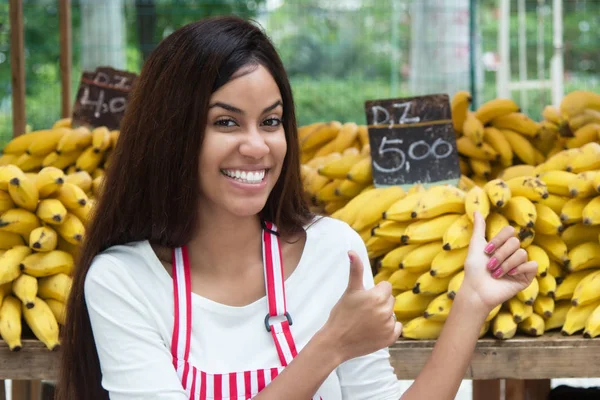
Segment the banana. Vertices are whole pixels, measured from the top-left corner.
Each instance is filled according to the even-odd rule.
[[[595,142],[591,142],[586,144],[579,148],[580,152],[580,156],[570,158],[566,168],[566,170],[571,172],[578,173],[587,171],[596,170],[600,169],[600,143]]]
[[[43,138],[51,132],[51,130],[39,130],[17,136],[10,141],[2,150],[4,154],[20,154],[25,153],[32,144],[36,141]]]
[[[4,166],[12,164],[14,164],[20,155],[12,154],[4,154],[0,155],[0,166]]]
[[[537,233],[551,235],[555,234],[556,235],[562,232],[564,228],[561,221],[560,217],[549,207],[543,204],[535,203],[535,206],[537,214],[537,218],[534,225],[534,228]]]
[[[508,201],[512,196],[511,190],[506,183],[501,179],[495,179],[488,182],[484,187],[485,193],[487,194],[490,204],[498,208],[504,207]]]
[[[589,274],[579,282],[575,288],[571,301],[573,306],[582,306],[600,301],[600,270],[596,270]]]
[[[35,211],[37,207],[39,199],[39,193],[37,188],[35,182],[27,177],[13,177],[9,182],[8,191],[15,204],[20,207],[29,211]]]
[[[600,174],[596,174],[592,181],[593,187],[594,187],[596,191],[600,193]]]
[[[555,308],[555,304],[554,300],[551,296],[541,295],[540,293],[534,302],[533,307],[534,313],[544,318],[544,319],[548,319],[552,317]]]
[[[561,331],[562,335],[571,335],[585,328],[586,321],[587,321],[597,307],[600,306],[600,302],[595,302],[590,304],[578,307],[572,306],[567,313],[565,321]]]
[[[71,254],[61,250],[54,250],[47,253],[34,253],[24,258],[21,262],[20,267],[23,273],[24,273],[37,278],[45,277],[61,273],[70,275],[74,267],[74,259]]]
[[[64,326],[66,322],[66,305],[63,303],[53,299],[47,299],[45,301],[57,321],[60,325]]]
[[[554,330],[552,329],[562,328],[566,319],[566,315],[571,307],[570,301],[559,301],[555,303],[554,310],[551,317],[545,320],[545,331]]]
[[[27,210],[15,208],[16,209],[11,209],[3,213],[0,217],[0,230],[6,232],[10,232],[19,234],[24,237],[28,238],[32,230],[40,226],[40,223],[36,215]]]
[[[532,244],[526,247],[525,249],[527,253],[529,261],[536,261],[538,265],[537,276],[539,277],[543,277],[547,276],[547,273],[549,268],[550,260],[548,256],[544,250],[540,247]]]
[[[12,248],[16,246],[21,246],[25,245],[25,241],[23,239],[20,235],[15,233],[9,232],[0,231],[0,250],[7,250]]]
[[[575,289],[580,282],[593,271],[588,270],[584,270],[567,274],[561,283],[557,287],[555,294],[555,300],[567,300],[570,302],[574,293]]]
[[[482,124],[486,124],[491,121],[503,116],[510,114],[519,112],[520,110],[519,106],[512,100],[508,99],[497,98],[489,101],[480,106],[475,113],[475,117],[480,120]]]
[[[311,124],[298,127],[298,137],[300,141],[302,140],[316,129],[326,124],[322,122],[316,122]]]
[[[539,200],[535,202],[541,204],[542,204],[547,206],[554,211],[557,215],[560,215],[564,205],[566,204],[569,199],[568,197],[560,196],[552,194],[548,194],[550,195],[545,199]]]
[[[35,156],[27,154],[23,154],[15,161],[15,165],[25,172],[32,171],[39,169],[43,166],[43,162],[44,156]]]
[[[84,127],[78,127],[70,130],[62,136],[56,146],[56,151],[58,154],[71,153],[69,152],[81,151],[93,144],[92,143],[92,132],[88,128]]]
[[[587,125],[596,123],[600,123],[600,111],[591,109],[586,109],[579,114],[571,118],[567,122],[567,127],[565,127],[569,129],[564,129],[570,136],[575,135],[576,131]]]
[[[9,193],[0,190],[0,214],[10,209],[15,208],[15,204],[11,197]]]
[[[26,151],[27,155],[37,156],[35,157],[45,156],[52,152],[56,149],[58,143],[63,136],[71,130],[70,128],[59,127],[54,129],[48,130],[46,134],[35,139],[29,146]]]
[[[474,212],[477,211],[482,215],[484,219],[489,215],[490,209],[490,204],[489,199],[486,193],[482,188],[478,187],[474,187],[466,194],[465,201],[465,211],[467,216],[474,222]]]
[[[10,181],[15,178],[26,179],[26,175],[24,173],[20,168],[15,165],[10,164],[12,165],[0,166],[0,190],[8,191]]]
[[[1,304],[0,311],[0,335],[6,343],[11,351],[19,351],[22,347],[21,339],[22,327],[22,317],[21,302],[16,298],[12,296],[7,296]]]
[[[92,182],[92,193],[97,197],[101,197],[102,192],[105,179],[104,175],[99,177],[95,178],[94,178]],[[364,190],[364,185],[363,188]]]
[[[429,304],[423,315],[424,318],[429,320],[443,322],[447,319],[453,300],[448,297],[448,292],[441,294],[432,300]]]
[[[72,244],[77,245],[81,244],[83,237],[85,233],[85,228],[81,220],[71,213],[67,213],[62,224],[56,226],[55,230],[63,239]]]
[[[450,275],[445,277],[436,277],[432,276],[429,272],[425,272],[418,278],[416,283],[412,290],[414,294],[429,295],[438,295],[448,291],[448,287],[450,281],[454,275]]]
[[[319,175],[316,169],[312,169],[308,171],[305,170],[306,174],[304,182],[304,187],[305,191],[313,197],[327,184],[331,182],[329,178]],[[101,178],[95,178],[98,179],[103,179]]]
[[[335,195],[340,197],[344,202],[344,204],[348,202],[348,200],[353,198],[361,192],[366,186],[365,184],[361,184],[345,179],[335,188]],[[105,179],[101,177],[100,179]]]
[[[585,324],[584,331],[584,338],[592,338],[600,335],[600,304],[592,313],[587,319]]]
[[[406,229],[401,238],[402,243],[404,244],[425,243],[433,241],[441,240],[445,231],[449,228],[450,225],[460,217],[460,214],[446,214],[427,220],[421,220],[411,223]]]
[[[567,247],[563,240],[559,237],[555,235],[550,235],[536,234],[534,239],[534,243],[544,249],[550,258],[555,260],[561,265],[565,267],[569,265],[570,261],[569,260]]]
[[[326,203],[324,209],[327,215],[331,215],[336,211],[344,207],[348,203],[348,199],[344,198],[344,199],[333,201]],[[85,206],[78,209],[73,209],[72,212],[75,215],[85,224],[87,222],[88,218],[89,211],[91,211],[91,202],[87,202],[89,203]]]
[[[571,197],[585,198],[597,195],[593,183],[596,176],[600,174],[596,171],[588,171],[577,174],[574,180],[569,183],[569,191]]]
[[[376,222],[381,219],[384,212],[390,208],[390,206],[400,199],[404,197],[406,194],[402,188],[398,186],[392,186],[383,189],[374,194],[369,203],[372,205],[361,210],[361,211],[357,216],[352,227],[357,231],[367,226]]]
[[[491,212],[486,220],[486,238],[489,242],[493,238],[505,227],[510,225],[508,220],[501,214],[495,212]]]
[[[567,269],[571,272],[579,271],[599,267],[600,267],[600,243],[597,241],[583,243],[576,246],[568,252],[568,257],[570,261]]]
[[[368,126],[366,125],[359,125],[358,130],[358,137],[360,145],[364,148],[366,146],[370,144],[368,133]]]
[[[444,233],[442,241],[443,241],[443,250],[449,251],[464,248],[468,246],[473,232],[473,224],[470,218],[465,214],[452,223]]]
[[[468,112],[466,119],[464,123],[462,131],[465,137],[469,138],[477,147],[481,146],[483,142],[484,132],[484,127],[480,120],[476,118],[475,113]]]
[[[568,167],[571,160],[574,157],[580,156],[582,153],[581,149],[568,149],[559,152],[551,156],[543,163],[535,167],[536,174],[540,174],[543,172],[560,170],[558,171],[568,171]]]
[[[57,249],[58,250],[64,251],[72,255],[75,259],[79,256],[80,246],[69,243],[59,236],[58,238],[58,242]]]
[[[514,297],[506,301],[507,307],[511,314],[514,322],[518,324],[519,323],[527,318],[533,314],[533,309],[532,305],[527,305],[521,302],[518,298]]]
[[[92,174],[92,179],[95,179],[102,176],[105,176],[105,170],[102,168],[98,168],[94,170]]]
[[[332,161],[317,169],[319,174],[326,177],[330,179],[346,179],[346,177],[351,168],[363,158],[357,151],[347,153],[340,158]]]
[[[411,291],[420,275],[420,273],[416,273],[405,269],[400,269],[395,271],[387,280],[392,286],[392,291],[402,292]]]
[[[539,293],[540,295],[553,297],[556,291],[557,285],[556,278],[550,273],[548,272],[543,275],[538,273],[537,277],[539,288]],[[545,270],[549,272],[549,267]],[[548,266],[550,263],[548,261]]]
[[[60,200],[54,199],[44,199],[39,202],[36,214],[42,221],[46,223],[55,225],[62,224],[65,218],[67,213],[66,209]]]
[[[394,312],[398,320],[404,320],[414,318],[422,315],[431,301],[433,300],[434,296],[430,296],[421,294],[416,294],[409,290],[400,294],[395,297]]]
[[[84,170],[90,173],[94,170],[99,167],[104,157],[104,153],[95,151],[94,147],[89,147],[83,151],[77,159],[75,163],[76,169],[78,171]]]
[[[491,121],[491,125],[499,129],[511,130],[525,136],[533,138],[537,135],[540,128],[539,124],[524,114],[515,112],[495,118]]]
[[[501,310],[501,308],[502,304],[498,304],[488,315],[485,321],[487,323],[491,322],[498,314]]]
[[[464,270],[456,274],[450,281],[448,286],[447,295],[450,299],[454,299],[460,288],[464,279],[465,274]]]
[[[600,95],[587,91],[577,90],[571,92],[564,97],[563,98],[560,105],[560,110],[564,119],[568,119],[582,113],[586,109],[600,110]]]
[[[381,260],[381,267],[391,269],[395,271],[401,267],[401,264],[407,255],[413,250],[420,246],[416,244],[412,245],[400,246],[391,251],[384,256]]]
[[[0,285],[13,281],[21,275],[20,263],[25,257],[31,253],[31,250],[25,246],[16,246],[11,249],[6,251],[3,255],[0,256]]]
[[[401,243],[401,237],[409,223],[409,222],[384,221],[376,227],[372,229],[372,236],[379,237],[395,243]]]
[[[600,234],[600,225],[592,226],[580,224],[575,224],[568,227],[563,231],[561,236],[566,245],[569,250],[580,244],[597,240]]]
[[[583,209],[582,214],[583,224],[588,226],[593,225],[600,225],[600,196],[597,196],[588,203]]]
[[[33,308],[23,308],[23,317],[34,334],[40,341],[44,343],[49,350],[54,351],[58,349],[60,344],[59,339],[59,330],[57,321],[50,308],[41,298],[37,297]]]
[[[480,160],[472,158],[468,160],[471,168],[475,175],[481,178],[489,179],[492,174],[492,167],[489,161],[485,160]]]
[[[519,225],[511,221],[510,224],[514,229],[514,236],[519,239],[520,243],[520,247],[524,249],[533,243],[535,236],[535,232],[533,228],[525,227]]]
[[[516,223],[521,226],[533,228],[537,218],[537,212],[535,206],[528,198],[521,196],[513,196],[507,203],[505,207],[499,210],[507,219]]]
[[[439,321],[430,320],[423,317],[418,317],[411,320],[404,325],[402,333],[402,336],[409,339],[432,340],[436,339],[440,336],[444,323]]]
[[[307,154],[313,152],[314,152],[314,154],[313,159],[325,156],[332,154],[338,154],[335,150],[336,146],[335,140],[332,140],[322,146],[313,150],[309,150],[308,152],[304,152],[301,154]]]
[[[462,269],[468,253],[468,248],[462,248],[460,249],[440,252],[433,260],[431,264],[430,275],[440,278],[443,278],[454,275]]]
[[[20,299],[23,304],[26,308],[31,308],[34,306],[37,293],[38,285],[37,279],[33,277],[26,274],[22,274],[14,280],[12,287],[12,291],[15,296]]]
[[[471,93],[464,91],[459,91],[452,97],[451,104],[451,111],[454,131],[458,133],[462,133],[463,126],[468,114],[468,110],[472,100]]]
[[[542,121],[540,124],[540,129],[536,138],[532,139],[532,142],[535,148],[539,150],[543,155],[547,156],[556,148],[558,152],[564,148],[561,143],[558,142],[559,128],[558,126],[547,121]]]
[[[469,137],[464,136],[457,139],[456,141],[458,152],[465,157],[481,159],[482,160],[494,161],[499,159],[499,154],[488,144],[484,142],[478,147]]]
[[[384,281],[387,281],[393,273],[395,271],[393,271],[389,269],[381,269],[374,277],[374,284],[378,285],[377,284]]]
[[[472,171],[468,161],[472,159],[465,159],[464,157],[460,156],[459,157],[459,165],[461,172],[461,177],[471,175]],[[460,184],[459,187],[460,189]]]
[[[499,174],[498,178],[506,181],[514,178],[528,176],[534,177],[536,173],[536,167],[529,165],[524,164],[522,165],[517,165],[511,166],[505,169]]]
[[[310,150],[318,148],[334,139],[336,137],[342,126],[341,122],[335,121],[331,121],[318,127],[311,132],[305,137],[301,140],[300,144],[302,152],[310,151]]]
[[[29,244],[30,248],[36,251],[41,252],[46,252],[51,251],[55,249],[57,245],[57,233],[51,228],[47,226],[41,226],[31,231],[29,238]]]
[[[539,179],[546,184],[547,189],[549,193],[558,195],[563,196],[570,196],[569,184],[577,178],[577,174],[570,173],[565,171],[556,170],[554,171],[550,171],[544,172],[539,175]]]
[[[371,199],[375,198],[378,194],[380,192],[384,190],[383,188],[373,188],[362,192],[354,198],[350,200],[346,206],[331,216],[345,222],[352,227],[359,213],[361,213],[363,209],[367,204],[371,204]]]
[[[43,199],[48,197],[56,192],[61,188],[65,181],[65,176],[63,171],[55,167],[44,167],[38,174],[36,182],[36,186],[38,190],[39,194],[39,198]]]
[[[441,241],[436,241],[434,242],[417,245],[413,250],[406,254],[400,264],[400,268],[416,273],[423,273],[429,270],[433,260],[438,254],[442,252],[442,245]]]
[[[44,299],[54,299],[65,303],[69,296],[72,284],[72,279],[64,273],[60,273],[46,277],[39,278],[38,283],[38,296]]]
[[[0,306],[6,297],[6,296],[10,295],[12,291],[12,282],[8,282],[1,285],[0,286]],[[2,255],[1,253],[0,256]]]
[[[526,305],[533,305],[533,304],[539,293],[539,284],[537,278],[534,278],[528,287],[517,293],[516,298]]]
[[[342,152],[351,146],[358,138],[358,125],[352,122],[348,122],[343,124],[339,131],[337,135],[333,140],[334,144],[334,150],[338,152]]]
[[[507,311],[500,311],[493,320],[492,325],[492,329],[494,336],[500,339],[509,339],[513,337],[516,333],[517,325],[514,321],[511,313]]]
[[[433,218],[444,214],[453,213],[465,213],[465,193],[461,190],[455,187],[447,185],[432,186],[420,199],[417,205],[411,213],[411,217],[421,219]]]
[[[394,249],[397,245],[397,243],[392,242],[379,237],[370,237],[365,243],[368,253],[369,259],[373,259],[381,256]]]
[[[551,122],[557,125],[561,125],[564,121],[559,108],[549,105],[543,109],[542,113],[542,117],[546,120]]]
[[[583,218],[583,210],[590,200],[586,198],[574,198],[567,201],[562,208],[560,217],[562,222],[566,224],[571,224],[578,223],[582,222]]]
[[[416,208],[420,201],[425,195],[425,191],[420,191],[412,194],[408,193],[405,197],[403,197],[391,205],[383,214],[383,218],[399,222],[412,220],[412,214],[414,209]]]
[[[70,183],[75,185],[81,188],[85,192],[89,192],[92,188],[92,178],[90,174],[86,171],[80,171],[73,174],[66,175],[65,180],[66,183]]]
[[[531,336],[540,336],[544,333],[545,329],[545,323],[543,318],[537,314],[534,313],[517,325],[518,326],[519,331]]]
[[[372,172],[372,160],[370,156],[364,157],[353,166],[351,167],[345,178],[354,182],[364,184],[368,184],[373,181]]]
[[[522,161],[526,164],[533,166],[537,165],[536,160],[536,151],[533,145],[525,137],[520,134],[509,129],[502,129],[501,131],[509,143],[511,147],[514,154]]]
[[[56,121],[52,126],[52,128],[57,128],[62,127],[71,128],[72,120],[70,117],[66,117],[68,118],[63,118]]]
[[[92,148],[95,153],[102,153],[106,151],[110,147],[111,143],[111,137],[110,132],[105,126],[95,128],[92,132]]]
[[[506,183],[510,189],[512,196],[522,196],[527,198],[532,201],[538,201],[547,198],[549,195],[547,186],[541,179],[534,177],[518,177],[507,180]]]
[[[578,148],[590,143],[597,141],[600,134],[600,123],[592,123],[584,126],[578,129],[574,133],[574,137],[570,138],[566,141],[566,148]]]
[[[83,190],[79,187],[71,183],[64,183],[58,192],[51,197],[60,201],[68,210],[77,208],[85,206],[88,200],[88,197]]]
[[[47,155],[42,162],[42,167],[47,167],[51,166],[62,170],[74,164],[83,152],[81,151],[72,151],[74,152],[63,153],[59,154],[55,152],[53,152]]]

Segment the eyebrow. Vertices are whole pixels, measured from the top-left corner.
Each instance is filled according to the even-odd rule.
[[[238,108],[228,104],[220,102],[216,102],[209,106],[209,109],[216,107],[219,107],[234,113],[240,114],[244,115],[246,113],[244,111]],[[262,112],[262,114],[266,113],[273,110],[279,106],[282,106],[282,102],[281,100],[277,100],[276,102],[269,106],[265,108]]]

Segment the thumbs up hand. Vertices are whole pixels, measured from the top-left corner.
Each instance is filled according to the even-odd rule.
[[[371,289],[365,289],[363,282],[364,267],[358,255],[351,250],[348,254],[350,261],[350,271],[347,289],[331,312],[328,320],[323,329],[336,339],[335,344],[343,362],[350,359],[371,353],[389,346],[395,342],[400,335],[402,326],[394,317],[393,310],[395,299],[392,295],[392,289],[389,282],[381,282]]]
[[[474,225],[467,258],[465,262],[465,279],[460,289],[461,293],[467,291],[477,296],[471,297],[481,300],[481,304],[488,312],[498,305],[511,298],[530,284],[537,272],[537,263],[533,261],[528,262],[527,252],[521,248],[519,239],[514,236],[514,228],[510,226],[505,227],[488,243],[485,236],[486,226],[484,218],[480,213],[476,212],[474,218]]]

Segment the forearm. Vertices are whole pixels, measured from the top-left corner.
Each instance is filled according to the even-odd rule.
[[[475,307],[469,293],[463,293],[459,291],[454,302],[442,332],[425,366],[409,389],[402,396],[401,400],[426,399],[453,400],[469,364],[482,326],[487,316],[487,311],[482,307]]]
[[[338,366],[341,362],[338,358],[335,348],[336,344],[323,329],[317,333],[275,380],[274,380],[262,391],[258,395],[254,397],[257,400],[278,400],[284,398],[290,400],[303,400],[310,399],[314,395],[325,380]]]

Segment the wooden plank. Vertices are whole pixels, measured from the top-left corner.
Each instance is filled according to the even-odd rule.
[[[33,381],[29,381],[30,388],[29,389],[29,400],[40,400],[41,398],[42,389],[42,385],[40,380],[31,380]]]
[[[59,0],[59,19],[60,41],[60,65],[61,87],[61,115],[63,119],[71,116],[71,109],[72,105],[71,98],[72,47],[72,31],[71,8],[71,0]]]
[[[19,352],[11,352],[6,344],[0,340],[0,379],[31,380],[49,380],[56,379],[60,351],[56,352],[50,352],[40,341],[27,339],[22,341],[23,347]]]
[[[474,380],[472,383],[472,400],[500,400],[500,379],[494,379],[492,380]]]
[[[26,380],[12,380],[12,400],[31,400],[31,386],[30,381]]]
[[[525,389],[524,380],[512,379],[507,379],[505,386],[505,398],[512,400],[525,400]]]
[[[25,66],[24,43],[23,8],[22,0],[10,0],[9,4],[11,45],[10,52],[12,95],[13,136],[24,134],[26,125],[25,104]]]
[[[538,380],[525,380],[524,384],[525,400],[544,400],[548,399],[551,389],[551,379],[540,379]]]
[[[0,380],[0,398],[1,400],[5,400],[6,398],[5,382],[4,380]]]
[[[527,379],[570,378],[600,377],[600,358],[593,356],[600,351],[600,339],[585,339],[581,336],[564,337],[557,333],[549,333],[541,337],[533,338],[520,336],[504,341],[488,338],[480,340],[477,345],[470,366],[465,375],[465,379],[495,379],[504,378]],[[396,374],[403,379],[414,379],[422,369],[433,348],[435,341],[418,341],[400,340],[390,348],[391,362],[395,369]]]

